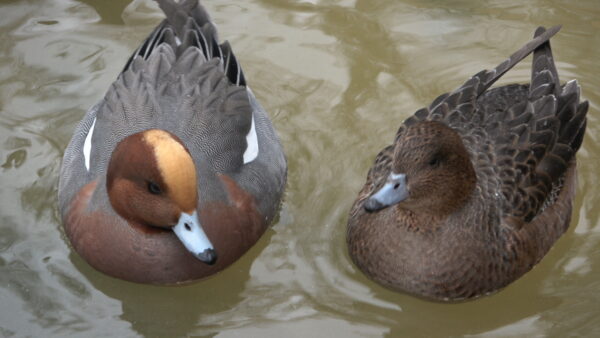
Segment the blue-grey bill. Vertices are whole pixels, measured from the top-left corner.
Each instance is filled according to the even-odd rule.
[[[405,200],[408,196],[408,190],[406,182],[406,174],[396,174],[392,172],[388,177],[385,184],[365,201],[364,206],[365,209],[370,212],[380,210]]]
[[[213,246],[202,228],[196,210],[193,214],[182,213],[177,224],[173,229],[174,232],[187,249],[189,251],[196,257],[203,262],[210,265],[215,264],[217,256]]]

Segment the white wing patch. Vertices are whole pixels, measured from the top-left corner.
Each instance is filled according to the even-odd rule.
[[[84,156],[86,169],[89,171],[90,165],[91,145],[92,135],[93,135],[96,119],[95,117],[89,130],[84,142],[83,149],[83,154]]]
[[[256,131],[255,126],[255,122],[254,113],[252,113],[251,129],[250,130],[246,137],[247,147],[243,155],[244,164],[251,162],[257,157],[259,152],[259,148]]]

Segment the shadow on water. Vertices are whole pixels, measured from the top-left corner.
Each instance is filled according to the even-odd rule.
[[[102,97],[130,54],[163,17],[153,1],[56,0],[0,3],[0,46],[0,314],[0,336],[176,336],[197,335],[282,337],[331,335],[342,336],[521,336],[568,335],[599,336],[598,318],[600,255],[598,173],[598,113],[600,106],[597,59],[599,42],[600,14],[596,1],[564,2],[545,0],[516,4],[493,1],[479,3],[464,0],[440,1],[328,0],[294,1],[204,2],[218,24],[221,38],[229,39],[253,90],[270,115],[284,145],[289,163],[288,187],[280,219],[242,259],[216,276],[192,285],[180,287],[156,287],[123,282],[96,272],[72,252],[62,234],[56,210],[56,183],[62,152],[85,110]],[[563,30],[552,40],[562,81],[577,77],[590,104],[587,135],[579,157],[579,188],[571,227],[534,270],[496,294],[470,302],[453,304],[434,303],[383,288],[364,277],[347,256],[345,240],[347,213],[378,150],[390,142],[401,121],[443,92],[450,91],[481,69],[492,67],[530,38],[535,26],[563,23]],[[505,75],[507,83],[529,80],[530,58]]]
[[[105,24],[121,25],[125,23],[124,22],[121,15],[115,15],[115,13],[122,13],[127,6],[133,1],[129,0],[122,0],[104,1],[82,0],[76,0],[85,4],[90,7],[94,9],[101,18],[101,22]]]
[[[493,67],[509,54],[495,54],[488,60],[480,60],[467,54],[464,58],[470,57],[484,66],[466,68],[466,73],[439,85],[434,73],[425,75],[423,79],[436,82],[424,88],[413,88],[412,77],[404,80],[394,78],[406,75],[407,54],[399,53],[392,31],[377,18],[385,17],[389,7],[378,6],[378,2],[356,1],[354,8],[323,2],[316,4],[265,0],[260,2],[280,21],[300,29],[315,28],[336,38],[333,48],[349,71],[349,81],[337,102],[321,109],[329,113],[320,115],[323,134],[318,134],[319,144],[341,152],[352,149],[353,154],[371,153],[375,155],[378,148],[373,146],[371,139],[375,128],[368,125],[377,123],[386,128],[390,139],[402,119],[420,107],[413,102],[417,99],[425,105],[439,94],[453,89],[481,69]],[[341,247],[345,247],[344,231],[325,226],[320,231],[327,240],[315,241],[305,247],[308,251],[303,258],[309,264],[316,264],[311,257],[323,252],[323,246],[335,247],[325,253],[332,266],[336,266],[335,259],[344,256],[335,269],[341,269],[346,278],[364,282],[370,289],[367,294],[381,302],[377,305],[364,300],[364,295],[351,293],[355,300],[364,301],[359,312],[356,307],[343,307],[347,302],[337,299],[337,306],[330,303],[335,298],[330,291],[351,294],[344,283],[336,284],[330,282],[327,276],[317,275],[312,278],[323,279],[320,291],[312,290],[319,305],[325,310],[359,322],[385,325],[390,323],[389,337],[410,335],[415,332],[434,335],[442,332],[449,335],[515,332],[530,334],[552,328],[553,312],[565,303],[564,299],[547,289],[549,282],[564,274],[567,253],[577,247],[583,239],[573,235],[578,221],[577,211],[588,194],[581,190],[575,203],[572,226],[540,264],[518,281],[496,294],[470,302],[451,304],[434,303],[384,289],[369,281],[352,267],[348,267],[349,258]],[[336,175],[330,186],[338,196],[346,196],[350,201],[362,183],[371,158],[358,164],[354,156],[337,158],[337,162],[328,162],[326,155],[321,158],[313,150],[314,163],[326,163]],[[319,213],[318,219],[324,220],[337,219],[330,214],[338,214],[336,227],[345,227],[345,216],[337,208],[348,210],[349,203],[337,201],[337,205],[319,204],[322,209],[330,209]],[[527,59],[508,78],[527,82],[531,60]],[[397,109],[401,115],[392,125],[377,115],[385,111],[384,117],[389,118],[389,110]],[[517,48],[531,36],[518,36],[510,46]],[[471,10],[480,20],[485,19],[485,10],[474,6]],[[337,140],[329,140],[330,126],[343,126],[336,133]],[[586,84],[585,75],[577,74],[586,93],[595,89]],[[464,73],[458,64],[447,68],[447,72]],[[568,68],[559,70],[565,80],[573,76]],[[415,2],[414,7],[432,10],[426,5]],[[365,123],[343,123],[348,119],[358,119]],[[412,101],[410,106],[401,102],[406,96]],[[318,195],[320,186],[315,186],[311,195]],[[390,302],[400,307],[394,309],[386,308]],[[545,12],[537,10],[531,15],[542,16]],[[547,19],[542,24],[553,24],[557,20]],[[294,163],[292,159],[292,186],[294,181]],[[423,313],[431,324],[424,325]],[[337,271],[323,270],[322,274],[331,274]],[[595,147],[587,141],[583,148]],[[532,33],[536,25],[527,22],[530,27]],[[388,100],[379,106],[377,99]],[[301,20],[291,13],[300,13]],[[382,79],[383,72],[391,75]],[[361,174],[349,173],[348,168]],[[589,169],[583,168],[586,177]]]
[[[187,336],[196,332],[200,329],[202,335],[209,335],[219,331],[216,325],[212,330],[209,326],[200,328],[196,325],[204,317],[235,309],[236,305],[243,300],[243,293],[250,276],[249,270],[252,264],[246,264],[255,260],[268,243],[273,231],[267,231],[261,241],[248,252],[238,261],[218,274],[201,281],[184,286],[153,286],[122,281],[108,276],[94,270],[75,253],[71,253],[70,259],[76,268],[81,272],[94,288],[111,298],[120,301],[122,308],[121,319],[130,323],[133,329],[144,337]]]

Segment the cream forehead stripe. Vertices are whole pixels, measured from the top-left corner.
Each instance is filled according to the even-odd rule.
[[[169,190],[169,194],[174,201],[182,208],[184,212],[192,212],[196,207],[196,175],[195,166],[191,157],[182,144],[177,141],[168,133],[162,130],[153,129],[144,132],[144,141],[151,146],[154,151],[160,173]]]

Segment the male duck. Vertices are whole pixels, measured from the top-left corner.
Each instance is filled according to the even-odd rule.
[[[586,125],[587,102],[580,103],[580,87],[574,79],[561,87],[553,60],[549,40],[561,27],[554,27],[546,30],[540,27],[532,40],[493,70],[479,72],[453,92],[439,96],[429,107],[419,110],[401,125],[395,137],[395,142],[380,152],[368,174],[367,181],[352,208],[348,224],[347,241],[350,255],[357,266],[372,279],[390,288],[437,300],[459,300],[490,293],[509,284],[531,269],[546,253],[569,225],[576,182],[575,167],[575,154],[581,145]],[[493,82],[534,50],[531,85],[515,84],[489,89]]]
[[[279,207],[286,180],[286,162],[279,140],[265,112],[247,86],[241,69],[228,43],[218,44],[217,33],[204,8],[195,0],[185,0],[179,3],[169,0],[158,0],[167,17],[150,35],[129,60],[122,72],[101,101],[87,112],[65,151],[58,190],[60,208],[66,233],[74,248],[90,265],[111,276],[140,283],[175,284],[193,281],[211,275],[233,263],[258,240],[274,217]]]

